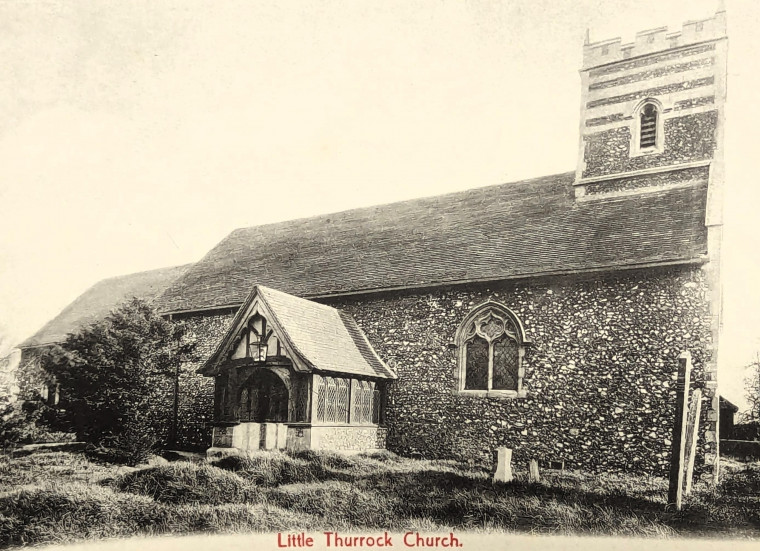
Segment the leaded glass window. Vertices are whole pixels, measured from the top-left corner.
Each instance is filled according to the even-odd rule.
[[[466,344],[467,350],[465,389],[469,390],[480,389],[486,390],[488,387],[489,355],[489,344],[483,337],[475,336],[471,341]]]
[[[522,375],[521,364],[523,345],[525,341],[521,323],[513,313],[505,307],[496,303],[487,303],[472,311],[467,317],[457,333],[457,343],[460,350],[459,381],[461,391],[507,391],[513,393],[522,392]]]

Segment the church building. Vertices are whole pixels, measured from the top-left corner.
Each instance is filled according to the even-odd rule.
[[[720,253],[722,218],[724,105],[726,98],[726,18],[722,10],[709,19],[686,22],[678,32],[662,27],[640,32],[629,45],[618,39],[584,44],[577,166],[574,171],[450,194],[235,230],[195,264],[179,269],[153,301],[161,314],[187,323],[199,346],[180,373],[177,419],[182,446],[222,453],[270,449],[390,450],[406,456],[468,460],[490,465],[498,446],[511,447],[518,463],[535,457],[545,464],[593,471],[667,473],[679,354],[690,351],[693,361],[692,385],[703,390],[699,461],[705,477],[717,472],[719,398],[716,361],[720,323]]]

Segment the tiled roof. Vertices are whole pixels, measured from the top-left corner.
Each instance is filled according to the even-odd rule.
[[[201,369],[202,373],[213,374],[224,359],[248,312],[249,307],[258,296],[271,317],[271,322],[282,331],[278,334],[296,353],[299,359],[311,369],[322,371],[385,378],[396,378],[395,374],[380,359],[351,316],[334,308],[262,286],[255,286],[249,295],[214,352]]]
[[[184,273],[190,265],[183,265],[120,276],[102,280],[87,290],[32,336],[20,344],[18,348],[26,348],[62,342],[67,335],[102,319],[123,302],[133,297],[151,301],[166,289],[168,285]]]
[[[199,310],[242,304],[254,284],[261,284],[303,297],[311,297],[387,289],[525,277],[538,274],[617,268],[697,259],[706,252],[706,229],[704,225],[707,185],[664,188],[658,191],[579,201],[574,200],[572,188],[574,172],[474,190],[235,230],[166,290],[157,303],[160,310],[167,313]]]

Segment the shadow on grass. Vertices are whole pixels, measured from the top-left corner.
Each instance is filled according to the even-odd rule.
[[[666,509],[666,485],[645,491],[653,497],[631,495],[621,488],[591,487],[593,480],[575,481],[550,480],[536,483],[519,478],[509,483],[493,483],[486,477],[473,477],[462,473],[425,470],[405,473],[380,473],[365,478],[359,482],[364,487],[397,497],[398,514],[408,518],[425,517],[445,525],[473,528],[488,525],[523,531],[590,533],[606,533],[620,535],[665,535],[677,533],[701,536],[732,533],[737,527],[760,537],[760,509],[756,499],[741,503],[741,498],[710,493],[696,494],[687,499],[683,510]]]

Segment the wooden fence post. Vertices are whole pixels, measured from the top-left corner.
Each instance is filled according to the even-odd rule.
[[[701,408],[702,393],[700,389],[696,389],[692,394],[690,401],[686,429],[686,459],[685,484],[684,495],[689,495],[691,491],[695,458],[699,431]]]
[[[680,511],[682,504],[684,468],[684,461],[686,438],[685,428],[688,412],[686,405],[689,391],[691,368],[691,354],[687,351],[680,353],[676,393],[676,400],[675,417],[672,438],[671,461],[669,479],[668,506],[673,505]]]

